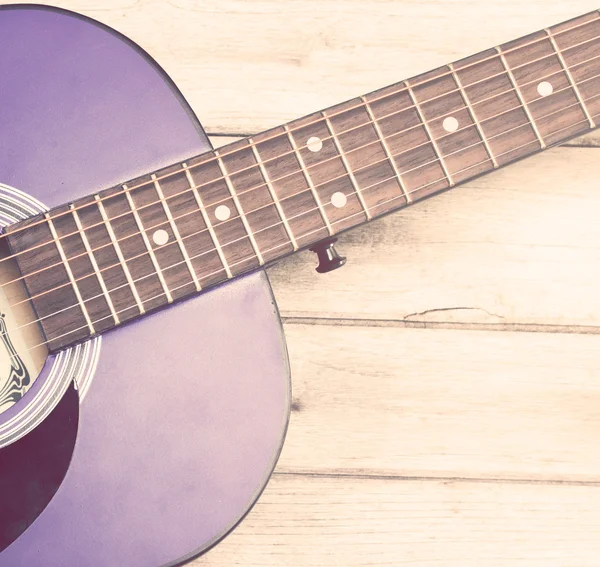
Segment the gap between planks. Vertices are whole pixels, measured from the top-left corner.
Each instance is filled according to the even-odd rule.
[[[482,323],[460,322],[442,322],[413,320],[381,319],[342,318],[290,316],[281,316],[283,323],[287,325],[337,326],[356,327],[381,327],[419,329],[435,329],[479,331],[496,331],[513,332],[595,335],[600,334],[600,326],[572,325],[560,325],[525,323]],[[430,311],[448,311],[454,308],[431,309]],[[455,308],[461,310],[478,308]],[[414,315],[406,315],[410,317]]]
[[[298,470],[294,471],[279,471],[277,469],[273,472],[273,476],[295,478],[353,479],[409,482],[462,483],[522,485],[545,485],[568,486],[600,487],[600,481],[593,481],[558,479],[543,479],[488,477],[480,477],[425,475],[399,475],[375,473],[371,474],[362,472],[361,473],[349,471],[345,472],[328,473]]]

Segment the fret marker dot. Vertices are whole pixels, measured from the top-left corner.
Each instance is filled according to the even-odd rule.
[[[443,122],[443,128],[448,132],[454,132],[458,129],[459,125],[458,121],[456,118],[452,117],[447,117]]]
[[[224,205],[221,205],[216,208],[215,213],[216,218],[220,221],[224,221],[230,218],[230,208]]]
[[[320,138],[316,137],[312,137],[308,139],[307,143],[307,147],[310,151],[315,153],[320,151],[323,147],[323,143]]]
[[[543,97],[547,96],[553,93],[553,86],[548,82],[542,82],[538,85],[537,89],[538,93]]]
[[[157,246],[161,246],[167,243],[169,239],[169,235],[168,232],[162,229],[158,229],[160,230],[155,231],[152,238],[154,242]]]
[[[331,199],[331,203],[334,207],[339,208],[341,208],[345,206],[347,202],[347,198],[345,194],[341,192],[337,192],[332,195]]]

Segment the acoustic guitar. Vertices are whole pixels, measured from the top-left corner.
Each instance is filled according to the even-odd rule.
[[[127,566],[151,567],[181,564],[209,549],[237,525],[260,496],[274,468],[284,440],[290,408],[290,375],[281,321],[263,268],[286,256],[308,248],[318,253],[318,272],[332,271],[345,263],[335,250],[336,235],[596,128],[600,115],[600,13],[593,12],[215,150],[177,87],[150,56],[124,36],[86,17],[51,7],[16,5],[0,7],[0,125],[0,358],[0,567]]]

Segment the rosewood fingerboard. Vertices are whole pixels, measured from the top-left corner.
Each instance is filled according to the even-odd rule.
[[[336,106],[55,209],[9,227],[6,232],[51,351],[55,351],[265,265],[329,237],[593,129],[600,114],[600,14],[594,12]]]

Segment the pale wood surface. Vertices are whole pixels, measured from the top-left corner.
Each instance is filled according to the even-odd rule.
[[[274,477],[255,510],[235,533],[194,565],[212,567],[231,566],[250,567],[283,566],[314,567],[328,565],[343,567],[398,566],[493,567],[542,565],[546,567],[597,567],[600,554],[598,523],[599,491],[586,486],[466,482],[445,480],[405,480],[290,476],[280,475]]]
[[[193,564],[199,566],[369,566],[373,565],[595,567],[600,565],[600,372],[599,225],[598,149],[563,146],[343,236],[339,249],[350,258],[346,268],[323,277],[313,273],[314,258],[306,252],[269,270],[286,326],[293,372],[294,408],[287,441],[277,472],[260,502],[231,536]],[[58,4],[102,20],[140,43],[169,71],[211,133],[250,134],[598,7],[592,0],[480,0],[411,2],[407,0],[202,1],[56,0]],[[600,138],[597,133],[574,145],[595,146]]]
[[[593,335],[538,333],[516,333],[485,331],[354,326],[306,325],[288,322],[286,329],[292,363],[294,400],[298,409],[292,413],[289,436],[279,463],[279,472],[308,474],[462,477],[489,479],[520,479],[600,482],[600,452],[597,448],[600,425],[600,382],[596,373],[598,337]]]

